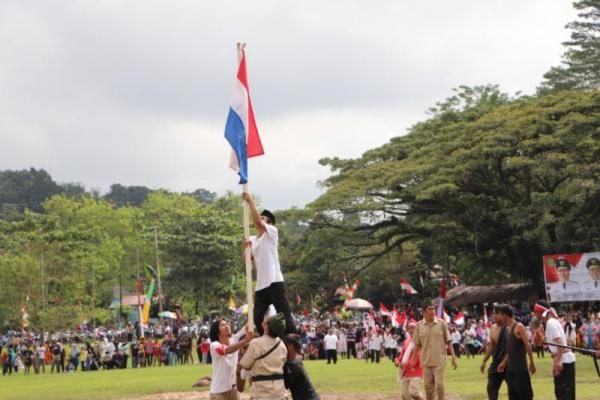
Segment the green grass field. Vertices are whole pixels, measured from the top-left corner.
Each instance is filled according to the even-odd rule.
[[[127,399],[155,393],[191,391],[191,386],[200,376],[210,375],[211,367],[194,365],[190,366],[134,369],[65,374],[52,374],[24,376],[20,374],[9,376],[0,376],[0,400],[71,400],[94,399]],[[323,361],[309,361],[305,363],[312,380],[320,393],[364,393],[399,394],[399,389],[396,380],[396,370],[389,360],[382,360],[381,364],[366,364],[362,361],[350,360],[340,360],[337,365],[328,365]],[[481,357],[469,360],[463,357],[459,361],[459,368],[455,372],[448,367],[446,374],[446,382],[447,392],[460,395],[464,400],[486,399],[485,389],[486,379],[479,371]],[[579,355],[577,365],[577,399],[588,400],[600,398],[600,380],[597,376],[591,358]],[[538,373],[532,378],[536,399],[553,399],[553,386],[550,370],[550,357],[541,360],[537,360]],[[506,400],[506,389],[503,385],[501,393]]]

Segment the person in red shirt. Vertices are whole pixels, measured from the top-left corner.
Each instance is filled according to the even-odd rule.
[[[395,362],[399,369],[398,377],[401,387],[401,400],[424,400],[420,390],[423,375],[423,369],[420,364],[420,350],[414,346],[411,340],[412,335],[416,326],[416,321],[412,320],[407,324],[407,336],[403,343],[402,348]],[[412,352],[417,352],[416,357],[412,357]]]

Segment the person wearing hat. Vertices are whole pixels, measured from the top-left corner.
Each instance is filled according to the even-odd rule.
[[[319,396],[311,382],[309,377],[303,365],[301,357],[301,338],[296,334],[287,334],[283,339],[287,349],[288,353],[287,361],[284,366],[284,379],[285,387],[289,389],[293,400],[320,400]]]
[[[411,338],[416,327],[416,321],[410,320],[407,325],[407,336],[403,343],[400,353],[394,362],[399,368],[398,376],[401,387],[401,400],[423,400],[420,388],[423,376],[423,369],[420,363],[420,350],[415,348],[414,342],[412,344]],[[415,351],[414,357],[410,354]],[[414,359],[414,362],[408,362]]]
[[[559,282],[556,282],[549,285],[551,293],[557,294],[558,293],[570,293],[577,294],[580,290],[580,284],[577,282],[570,279],[570,274],[572,267],[570,263],[563,257],[558,257],[556,268],[559,276]]]
[[[548,348],[553,356],[553,369],[555,396],[557,400],[576,400],[575,381],[575,355],[571,350],[550,345]],[[559,320],[556,312],[546,300],[538,300],[535,305],[533,310],[537,318],[545,324],[545,336],[546,342],[566,346],[567,342],[566,335]]]
[[[245,246],[250,247],[257,273],[257,281],[255,289],[254,320],[256,328],[262,335],[262,319],[270,304],[274,306],[277,312],[281,312],[285,317],[286,333],[296,333],[295,326],[285,294],[284,280],[281,270],[278,254],[278,231],[275,226],[276,218],[274,214],[268,210],[264,210],[259,214],[249,193],[243,192],[243,198],[248,204],[253,222],[257,231],[257,235],[251,237]]]
[[[590,279],[586,280],[581,283],[581,289],[588,292],[591,291],[597,291],[597,293],[600,293],[600,259],[593,257],[587,261],[586,266]]]
[[[286,397],[286,390],[284,382],[283,367],[288,358],[287,349],[284,343],[281,339],[285,332],[286,324],[284,315],[279,313],[274,316],[264,318],[262,325],[263,335],[258,338],[254,339],[250,342],[246,351],[239,362],[239,370],[244,369],[248,371],[252,382],[250,393],[252,399],[259,399],[282,400]]]
[[[421,365],[424,369],[424,385],[427,400],[433,400],[437,397],[438,400],[442,400],[445,398],[444,373],[446,365],[447,353],[451,355],[452,368],[457,369],[457,360],[451,342],[451,337],[446,322],[442,319],[436,317],[436,309],[431,299],[429,298],[423,301],[423,319],[417,323],[412,340],[415,345],[417,351],[414,351],[410,361],[416,366],[416,354],[420,353],[420,359]]]

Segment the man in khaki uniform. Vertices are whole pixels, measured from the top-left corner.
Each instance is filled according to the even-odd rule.
[[[252,380],[252,384],[250,393],[253,400],[283,400],[286,396],[286,390],[283,378],[283,367],[287,359],[287,349],[280,337],[285,333],[285,319],[284,314],[280,313],[272,317],[266,317],[262,324],[264,334],[260,337],[251,341],[239,364],[241,368],[248,370]]]
[[[426,299],[423,303],[423,320],[419,321],[412,337],[412,341],[420,352],[421,364],[424,370],[424,386],[427,400],[434,400],[437,392],[437,400],[444,400],[444,372],[446,364],[447,352],[451,353],[453,369],[457,369],[457,360],[451,342],[451,338],[447,325],[444,320],[437,318],[435,314],[436,310],[431,299]],[[415,350],[412,362],[416,364],[414,357],[419,352]]]

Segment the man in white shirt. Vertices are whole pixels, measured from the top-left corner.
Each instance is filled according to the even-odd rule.
[[[556,293],[575,294],[580,291],[580,284],[577,282],[570,279],[570,274],[572,266],[565,258],[559,258],[557,262],[557,270],[559,277],[559,282],[553,283],[549,285],[552,293]]]
[[[371,363],[372,362],[380,363],[380,358],[381,349],[383,342],[383,338],[377,328],[370,335],[368,346],[369,354]]]
[[[245,333],[245,329],[241,330],[232,337],[229,323],[224,319],[219,319],[212,324],[209,332],[210,340],[210,351],[212,359],[213,369],[210,390],[210,400],[237,400],[239,396],[236,386],[236,370],[238,359],[238,350],[246,345],[254,338],[252,333],[247,334],[243,340],[240,340]]]
[[[586,266],[590,279],[583,281],[581,285],[582,290],[587,292],[592,291],[600,294],[600,259],[593,257],[587,261]]]
[[[553,356],[553,370],[555,394],[557,400],[575,400],[575,355],[570,349],[566,349],[550,345],[549,349]],[[534,312],[537,318],[545,323],[545,332],[546,342],[566,346],[567,344],[566,336],[560,323],[557,319],[556,311],[552,308],[548,302],[544,300],[538,300],[534,307]]]
[[[262,335],[262,323],[269,305],[272,303],[278,313],[284,313],[286,329],[285,334],[296,332],[295,326],[285,294],[284,281],[278,255],[278,231],[275,226],[276,220],[274,214],[267,210],[263,210],[259,215],[253,200],[248,193],[243,193],[243,198],[248,204],[253,222],[257,231],[257,235],[250,238],[246,245],[250,247],[257,273],[257,281],[255,291],[254,320],[257,331]]]
[[[323,340],[324,348],[326,352],[327,360],[327,364],[330,364],[332,360],[335,365],[337,362],[337,349],[338,337],[334,334],[332,329],[329,329]]]

